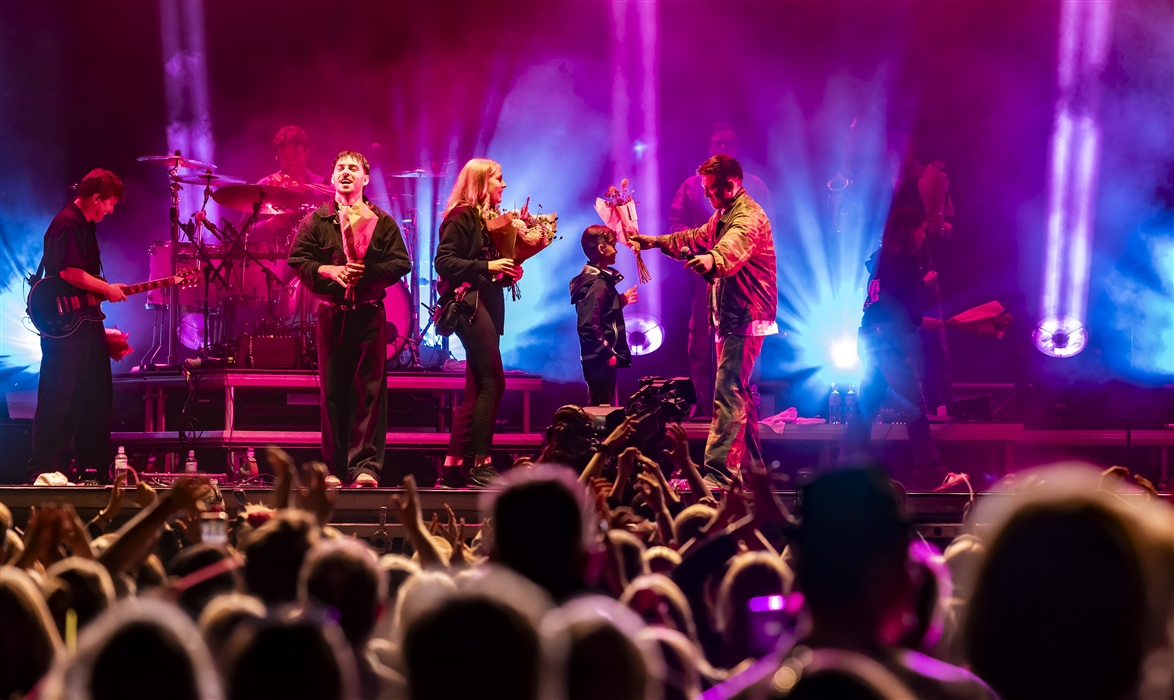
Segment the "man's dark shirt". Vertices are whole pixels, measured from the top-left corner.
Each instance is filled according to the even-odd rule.
[[[331,201],[314,211],[302,221],[288,259],[303,285],[311,289],[316,297],[332,302],[343,302],[347,289],[333,280],[317,274],[322,265],[347,265],[337,214],[336,202]],[[379,217],[363,260],[365,268],[362,278],[355,286],[354,302],[382,300],[386,295],[386,288],[411,272],[411,264],[398,226],[391,216],[368,201],[367,206]]]
[[[102,267],[99,248],[96,236],[96,223],[88,221],[76,203],[70,203],[57,214],[49,225],[44,237],[44,255],[45,275],[58,277],[64,268],[77,268],[95,276],[100,276]]]
[[[623,312],[625,301],[616,289],[616,284],[623,278],[618,272],[610,268],[597,266],[589,263],[570,284],[571,301],[577,308],[577,327],[583,361],[616,358],[618,367],[630,367],[631,361]]]
[[[923,285],[920,261],[916,254],[906,251],[886,251],[882,248],[871,257],[867,264],[870,274],[862,324],[866,326],[885,323],[894,324],[910,332],[922,323],[923,316],[920,311],[919,298]]]

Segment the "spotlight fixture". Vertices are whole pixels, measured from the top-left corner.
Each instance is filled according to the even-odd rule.
[[[1043,320],[1032,333],[1032,340],[1039,351],[1051,357],[1064,358],[1073,356],[1081,352],[1087,344],[1088,337],[1086,329],[1079,321],[1071,318],[1057,318],[1053,317]]]
[[[642,314],[631,314],[625,321],[631,354],[636,356],[649,354],[657,350],[662,345],[664,337],[664,330],[659,321],[650,315]]]

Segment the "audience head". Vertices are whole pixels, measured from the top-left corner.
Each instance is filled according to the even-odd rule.
[[[386,585],[383,579],[384,574],[371,550],[357,541],[345,539],[320,543],[308,556],[301,574],[300,597],[303,603],[311,603],[334,609],[338,614],[339,625],[348,642],[355,646],[361,646],[373,631],[382,609]]]
[[[22,570],[9,566],[0,566],[0,655],[0,697],[7,698],[28,693],[46,673],[62,649],[60,636],[40,591],[31,577]]]
[[[726,647],[732,654],[729,658],[731,666],[746,658],[756,657],[767,650],[760,649],[753,633],[749,605],[751,598],[784,595],[790,592],[791,575],[777,555],[766,552],[746,552],[735,557],[724,577],[719,591],[716,609],[716,623],[726,642]]]
[[[681,555],[676,551],[668,547],[658,545],[648,548],[643,556],[648,573],[670,575],[682,563]]]
[[[586,596],[575,599],[552,611],[542,623],[543,645],[548,654],[548,672],[555,674],[546,682],[554,684],[547,694],[564,696],[572,700],[636,700],[660,695],[659,679],[663,676],[663,664],[656,640],[639,636],[645,626],[636,614],[614,600],[598,596]]]
[[[459,596],[451,598],[414,620],[405,631],[404,657],[410,698],[414,700],[444,700],[463,697],[494,698],[537,698],[540,661],[538,638],[533,625],[519,612],[501,602],[478,596]]]
[[[1057,697],[1123,697],[1133,695],[1139,684],[1171,687],[1172,675],[1146,660],[1151,653],[1166,654],[1174,566],[1170,549],[1171,510],[1164,504],[1140,500],[1129,505],[1117,497],[1097,490],[1098,475],[1092,470],[1062,469],[1041,472],[1037,487],[1021,494],[1011,504],[992,502],[980,504],[980,521],[993,524],[987,552],[973,584],[963,583],[972,593],[964,624],[964,644],[972,668],[1004,698]],[[1143,670],[1162,677],[1142,677]]]
[[[106,569],[95,561],[72,556],[55,564],[48,569],[41,590],[59,633],[64,637],[68,610],[73,610],[77,616],[76,624],[79,631],[115,602],[114,584]]]
[[[652,626],[641,631],[638,636],[638,640],[646,643],[650,641],[656,644],[663,660],[663,673],[660,679],[664,700],[694,700],[702,691],[700,668],[704,663],[694,642],[677,630],[664,627]]]
[[[379,561],[379,566],[383,573],[384,589],[382,597],[384,602],[377,634],[390,641],[392,634],[392,629],[395,619],[399,592],[402,586],[412,577],[420,573],[421,569],[418,563],[400,554],[384,554]]]
[[[220,595],[233,592],[239,588],[239,579],[235,567],[179,590],[178,604],[194,619],[198,618],[205,605],[214,598]],[[198,544],[182,550],[170,563],[170,576],[174,585],[179,583],[186,577],[221,564],[232,557],[224,548],[206,544]],[[234,566],[235,562],[228,562],[229,566]]]
[[[531,469],[508,473],[503,480],[502,491],[489,494],[482,508],[483,517],[492,516],[494,525],[490,559],[512,569],[545,588],[556,601],[582,588],[587,555],[585,539],[588,521],[583,489],[569,469],[552,465],[539,465]]]
[[[239,593],[229,593],[213,599],[204,607],[198,620],[198,626],[205,643],[220,669],[226,669],[224,654],[225,648],[234,633],[242,623],[263,620],[266,616],[265,604],[255,597]]]
[[[697,644],[697,631],[688,602],[678,586],[669,578],[660,574],[649,574],[633,579],[619,599],[621,603],[627,606],[643,619],[646,624],[673,629],[683,634],[693,643]]]
[[[131,598],[117,603],[85,629],[79,637],[77,653],[71,657],[62,657],[47,686],[45,697],[92,698],[96,700],[133,700],[159,697],[162,688],[169,697],[187,700],[221,696],[220,686],[215,669],[200,635],[193,623],[179,608],[159,600]]]
[[[302,616],[286,619],[273,619],[255,623],[246,623],[233,635],[228,648],[229,666],[226,676],[227,697],[231,700],[279,699],[297,697],[315,698],[323,700],[349,700],[356,696],[358,685],[354,656],[338,628],[321,615],[309,613]]]
[[[439,606],[457,593],[456,585],[447,574],[431,571],[424,571],[409,578],[398,591],[395,620],[393,627],[393,642],[402,642],[404,632],[420,617]]]
[[[690,541],[700,536],[702,530],[712,519],[716,514],[716,510],[708,505],[700,504],[695,504],[687,507],[674,517],[674,529],[677,541],[682,547]]]
[[[611,546],[615,548],[620,558],[626,581],[632,581],[648,572],[644,561],[645,545],[637,536],[623,529],[609,529],[605,535]]]
[[[873,636],[888,644],[895,643],[903,630],[903,618],[913,585],[907,564],[912,530],[905,512],[885,473],[877,469],[853,469],[825,475],[804,487],[800,494],[801,524],[794,540],[795,575],[813,617],[817,633],[829,635],[851,630]]]
[[[297,598],[299,574],[307,554],[319,539],[318,528],[313,516],[301,511],[283,510],[255,532],[245,552],[246,558],[244,573],[248,591],[269,605],[294,602]]]

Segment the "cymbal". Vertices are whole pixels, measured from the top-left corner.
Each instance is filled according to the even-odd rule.
[[[170,168],[186,168],[209,169],[214,169],[218,166],[209,163],[188,158],[178,154],[159,156],[144,156],[136,159],[140,162],[157,163],[166,165]]]
[[[294,210],[302,205],[311,204],[319,200],[319,195],[308,190],[268,185],[236,184],[221,187],[212,193],[212,199],[223,206],[243,212],[252,212],[254,203],[258,202],[262,203],[262,210],[270,214],[285,213],[281,210]]]
[[[183,184],[194,185],[217,185],[244,184],[246,181],[242,179],[223,175],[216,175],[208,172],[201,175],[192,175],[181,177],[176,177],[175,181]]]
[[[423,169],[414,169],[405,171],[395,172],[390,174],[390,178],[413,179],[440,178],[444,174]]]

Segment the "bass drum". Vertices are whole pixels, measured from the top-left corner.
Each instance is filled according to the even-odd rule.
[[[397,357],[405,347],[412,321],[412,302],[410,293],[405,282],[401,281],[386,289],[384,302],[386,318],[387,359],[391,360]],[[321,304],[320,300],[302,286],[299,280],[295,280],[283,288],[280,307],[283,319],[287,324],[296,324],[304,312],[309,325],[316,325],[317,312]]]

